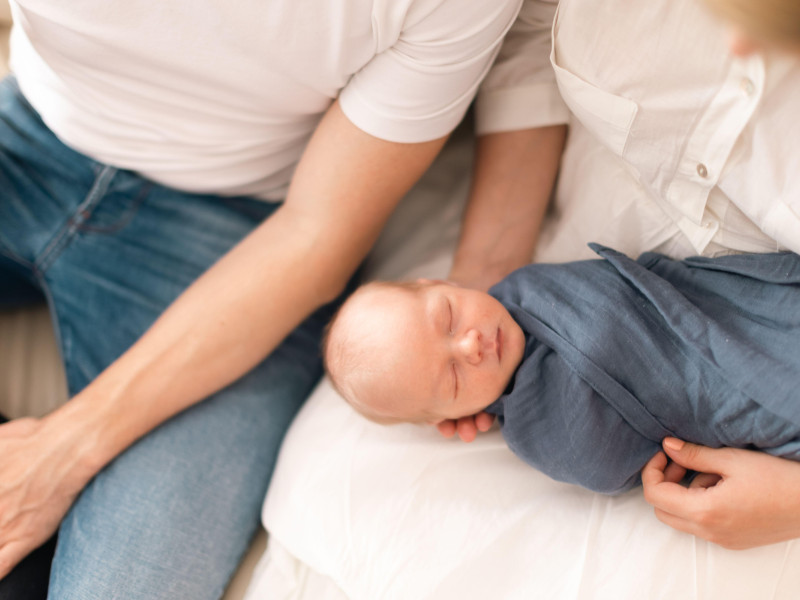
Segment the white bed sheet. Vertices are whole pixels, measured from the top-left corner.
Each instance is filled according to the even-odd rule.
[[[271,600],[348,600],[347,596],[341,590],[332,579],[315,571],[290,553],[276,540],[270,539],[268,548],[257,566],[253,580],[258,588],[251,588],[250,593]]]
[[[507,449],[497,430],[468,445],[441,439],[434,431],[410,425],[385,428],[365,421],[340,400],[326,382],[321,384],[289,433],[263,514],[271,539],[310,570],[329,578],[347,598],[376,600],[553,599],[649,599],[756,600],[797,598],[800,587],[800,544],[790,542],[742,552],[729,551],[670,529],[656,520],[638,489],[613,499],[550,480],[521,463]],[[256,573],[246,600],[282,598]]]
[[[615,499],[554,482],[522,463],[508,450],[496,429],[469,445],[441,438],[433,429],[410,425],[383,427],[367,422],[344,403],[326,380],[321,383],[288,432],[262,514],[274,550],[267,551],[247,593],[246,599],[308,600],[306,577],[333,590],[331,600],[341,595],[352,600],[591,599],[749,600],[796,599],[800,588],[800,543],[789,542],[742,552],[729,551],[661,525],[637,489]],[[370,276],[446,276],[457,233],[461,205],[466,194],[470,150],[464,137],[451,146],[394,217],[375,254]],[[556,236],[545,236],[544,257],[588,256],[577,237],[586,221],[604,218],[598,207],[588,207],[578,221],[563,224]],[[600,240],[621,239],[630,228],[609,216]]]

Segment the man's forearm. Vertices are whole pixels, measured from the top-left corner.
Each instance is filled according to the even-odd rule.
[[[400,198],[428,166],[443,145],[443,139],[413,144],[398,144],[377,139],[356,128],[334,103],[315,131],[296,170],[284,205],[188,288],[147,331],[144,336],[73,399],[43,419],[22,419],[0,426],[0,580],[31,551],[50,537],[88,481],[127,447],[166,420],[232,382],[267,356],[293,328],[317,307],[337,294],[370,248]]]
[[[281,209],[181,295],[134,346],[68,403],[43,419],[22,419],[0,426],[0,507],[0,579],[30,551],[45,541],[53,532],[83,487],[109,462],[139,438],[176,413],[197,402],[237,378],[268,353],[311,310],[332,295],[356,261],[358,245],[349,245],[342,254],[329,250],[337,236],[313,236],[314,250],[297,229],[278,231],[278,238],[271,235],[276,227],[296,220],[294,213]],[[329,264],[319,258],[321,254],[341,261]]]
[[[257,364],[295,327],[311,312],[334,295],[349,275],[354,260],[343,259],[341,265],[313,268],[314,255],[331,242],[317,239],[317,249],[299,234],[291,216],[282,208],[225,256],[181,295],[132,348],[105,370],[95,381],[52,416],[56,420],[69,416],[70,424],[61,423],[60,427],[81,427],[100,432],[91,451],[99,464],[104,464],[141,436],[172,416],[237,379]]]
[[[46,419],[62,428],[83,432],[80,453],[95,470],[107,463],[131,443],[167,419],[237,379],[263,359],[312,311],[337,295],[373,243],[397,202],[433,160],[444,140],[415,144],[396,144],[379,140],[356,129],[335,105],[319,127],[301,161],[284,205],[183,293],[140,340],[67,405]]]
[[[530,262],[555,181],[566,134],[566,126],[561,125],[548,127],[490,134],[479,138],[472,187],[451,275],[456,280],[485,289],[515,269]]]

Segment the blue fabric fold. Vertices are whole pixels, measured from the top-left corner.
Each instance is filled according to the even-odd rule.
[[[606,493],[618,493],[638,484],[641,468],[660,447],[660,442],[667,434],[714,447],[728,446],[760,449],[779,456],[800,460],[800,257],[792,253],[695,258],[678,261],[650,252],[634,260],[607,247],[591,245],[602,259],[560,264],[531,264],[515,272],[489,291],[509,309],[526,334],[525,356],[505,394],[487,410],[496,414],[509,447],[522,459],[556,479]]]

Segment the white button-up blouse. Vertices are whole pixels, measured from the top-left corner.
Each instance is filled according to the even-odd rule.
[[[698,0],[602,0],[527,1],[493,71],[483,85],[477,112],[479,132],[484,133],[566,122],[571,126],[552,217],[556,225],[547,230],[537,256],[541,260],[565,260],[590,255],[583,244],[597,240],[633,255],[654,248],[676,257],[697,254],[713,255],[735,251],[767,252],[787,248],[800,253],[800,65],[795,57],[768,52],[739,59],[728,52],[725,29]],[[569,111],[553,96],[556,88]]]

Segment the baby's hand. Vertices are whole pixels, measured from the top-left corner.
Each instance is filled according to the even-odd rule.
[[[461,440],[468,443],[473,441],[476,437],[478,432],[485,432],[490,429],[495,419],[494,415],[484,412],[478,414],[460,418],[457,420],[446,420],[437,424],[437,428],[442,435],[447,438],[451,438],[457,433]]]

